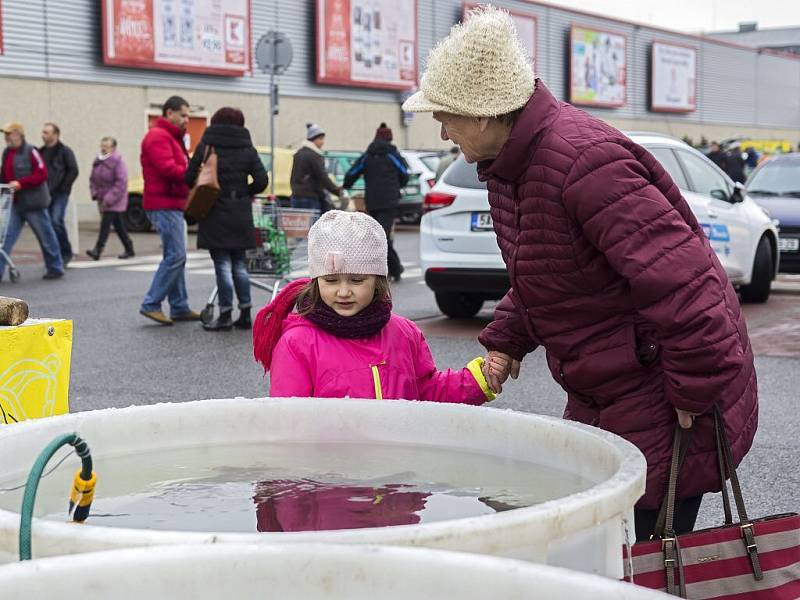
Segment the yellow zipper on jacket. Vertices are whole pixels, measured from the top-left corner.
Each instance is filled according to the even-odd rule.
[[[375,391],[375,398],[378,400],[383,400],[383,395],[381,381],[378,367],[386,364],[385,360],[378,363],[370,366],[372,371]]]

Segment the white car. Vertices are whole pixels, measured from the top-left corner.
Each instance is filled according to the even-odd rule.
[[[440,151],[422,151],[404,150],[400,152],[405,159],[409,166],[410,173],[419,177],[419,198],[423,198],[430,190],[436,182],[436,172],[440,160],[444,153]],[[403,211],[401,206],[401,213],[399,218],[401,222],[418,222],[421,214]]]
[[[439,309],[447,316],[466,318],[478,313],[486,300],[499,300],[509,288],[508,274],[500,254],[490,216],[486,185],[477,178],[476,165],[467,163],[461,157],[449,167],[440,180],[425,197],[420,232],[420,260],[426,283],[434,292]],[[630,133],[630,138],[650,151],[661,163],[679,187],[705,232],[733,284],[738,288],[744,302],[765,302],[778,269],[779,255],[777,251],[778,230],[774,221],[745,193],[741,184],[735,184],[714,164],[701,153],[683,142],[670,137],[651,133]]]

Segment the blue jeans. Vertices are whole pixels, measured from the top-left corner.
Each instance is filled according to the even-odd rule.
[[[214,263],[218,292],[220,312],[229,311],[233,309],[233,299],[234,287],[239,301],[239,309],[251,308],[250,278],[246,268],[246,257],[245,250],[231,250],[211,249],[210,254]]]
[[[57,238],[47,209],[40,209],[24,212],[20,211],[13,205],[10,211],[8,227],[3,249],[9,256],[26,222],[30,225],[39,243],[44,259],[47,271],[53,273],[64,273],[64,267]],[[5,271],[7,261],[0,255],[0,279]]]
[[[184,233],[184,216],[182,211],[170,210],[159,210],[157,211],[147,211],[148,218],[160,235],[163,252],[163,258],[153,278],[150,288],[145,297],[141,306],[142,311],[160,311],[163,300],[168,297],[170,308],[170,317],[182,316],[190,312],[184,274],[186,259],[186,247]]]
[[[319,198],[303,197],[293,195],[290,200],[291,202],[291,208],[308,209],[320,210],[320,213],[324,212],[324,207],[322,202]]]
[[[67,230],[65,224],[65,215],[69,199],[69,195],[65,193],[52,194],[51,204],[49,208],[49,213],[52,223],[53,228],[57,237],[61,255],[63,259],[70,260],[73,255],[73,251],[69,239]]]

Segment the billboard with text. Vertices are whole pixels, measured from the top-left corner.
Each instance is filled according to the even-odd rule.
[[[692,47],[653,41],[652,48],[651,79],[651,110],[659,112],[694,112],[697,107],[696,91],[697,87],[697,49]]]
[[[129,0],[102,0],[103,46],[103,60],[105,64],[146,69],[178,71],[233,76],[240,76],[250,71],[251,59],[250,0]]]
[[[356,87],[368,87],[392,89],[407,89],[415,86],[417,81],[417,11],[416,0],[317,0],[316,8],[317,40],[316,81],[320,83]]]

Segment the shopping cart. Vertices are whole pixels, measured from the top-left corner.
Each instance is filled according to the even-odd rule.
[[[5,243],[12,211],[14,190],[10,185],[0,184],[0,257],[4,258],[8,267],[10,281],[15,282],[19,279],[20,275],[18,270],[8,254],[4,250]],[[4,273],[0,271],[0,279]]]
[[[258,198],[253,202],[253,219],[256,232],[256,248],[247,252],[247,269],[251,276],[251,286],[271,293],[271,299],[275,298],[281,287],[295,279],[308,275],[308,231],[321,214],[316,210],[285,208],[268,199]],[[218,294],[216,285],[201,313],[201,321],[207,325],[213,321]]]

